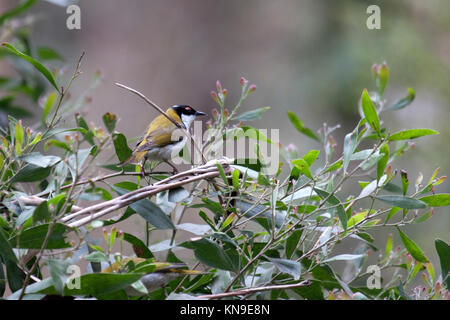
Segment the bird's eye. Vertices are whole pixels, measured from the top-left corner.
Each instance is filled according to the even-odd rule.
[[[186,107],[185,110],[190,111],[191,109],[191,107]]]

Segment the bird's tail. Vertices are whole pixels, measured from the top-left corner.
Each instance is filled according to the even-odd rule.
[[[118,165],[122,166],[128,164],[133,164],[140,163],[141,161],[144,157],[147,152],[148,151],[141,151],[139,152],[133,152],[131,156],[127,159],[123,161]]]

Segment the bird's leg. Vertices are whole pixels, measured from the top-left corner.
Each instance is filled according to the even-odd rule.
[[[179,172],[177,168],[171,163],[168,161],[164,161],[173,168],[173,175],[177,174]]]

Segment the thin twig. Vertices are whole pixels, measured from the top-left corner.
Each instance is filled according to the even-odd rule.
[[[280,285],[276,285],[261,287],[256,287],[227,292],[216,294],[205,295],[197,296],[197,298],[204,299],[217,299],[234,296],[241,295],[246,295],[264,291],[279,290],[283,290],[301,287],[307,286],[311,284],[310,280],[306,280],[301,282],[293,284]]]

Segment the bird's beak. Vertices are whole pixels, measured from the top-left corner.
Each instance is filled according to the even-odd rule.
[[[206,115],[206,113],[198,111],[196,111],[195,115],[197,116],[201,116]]]

